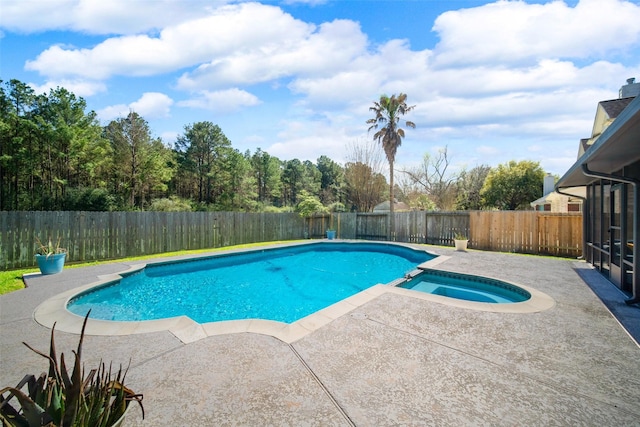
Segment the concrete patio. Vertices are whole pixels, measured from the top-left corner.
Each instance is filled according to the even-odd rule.
[[[146,415],[144,422],[137,408],[129,413],[126,426],[216,426],[237,425],[260,426],[295,426],[549,425],[638,426],[640,416],[640,309],[624,305],[624,296],[585,263],[571,260],[474,251],[464,253],[427,245],[427,250],[452,257],[436,267],[443,270],[488,276],[535,288],[556,300],[552,308],[537,313],[500,313],[463,308],[390,292],[383,293],[289,344],[270,335],[246,332],[210,336],[185,344],[169,331],[119,336],[86,336],[83,358],[87,367],[93,367],[102,359],[126,365],[131,360],[127,384],[144,395]],[[0,385],[15,385],[25,374],[45,372],[48,362],[22,345],[22,340],[39,349],[47,349],[50,330],[33,321],[34,309],[45,300],[70,289],[95,282],[98,276],[128,270],[130,264],[117,263],[63,270],[59,275],[30,277],[27,288],[0,297]],[[71,358],[79,336],[57,331],[57,348]]]

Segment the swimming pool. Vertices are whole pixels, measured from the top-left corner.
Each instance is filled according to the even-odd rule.
[[[478,276],[428,269],[427,269],[397,286],[403,288],[456,299],[476,302],[501,304],[525,302],[531,298],[531,293],[523,288],[500,280]]]
[[[91,309],[91,318],[118,321],[136,321],[168,318],[185,315],[201,324],[210,322],[256,318],[291,323],[379,283],[388,283],[415,269],[418,265],[433,259],[436,255],[404,246],[382,243],[321,242],[273,249],[265,249],[178,262],[148,265],[142,270],[126,275],[120,280],[101,285],[83,292],[70,300],[66,309],[82,317]]]

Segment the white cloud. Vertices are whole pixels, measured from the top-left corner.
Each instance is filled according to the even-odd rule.
[[[59,29],[68,27],[71,21],[71,11],[78,2],[77,0],[51,0],[44,2],[36,0],[8,0],[3,1],[2,8],[3,19],[1,24],[2,28],[12,31],[21,32],[43,31],[49,29]]]
[[[536,62],[543,58],[591,58],[613,49],[623,51],[638,44],[640,37],[640,6],[627,1],[613,0],[580,0],[574,8],[561,1],[555,1],[544,4],[528,4],[522,1],[499,1],[479,7],[447,12],[439,16],[433,28],[442,38],[436,49],[436,63],[440,66],[459,64],[473,64],[497,62],[504,64],[514,64]]]
[[[368,101],[368,98],[379,91],[380,85],[380,78],[374,72],[367,70],[356,70],[352,71],[343,71],[329,77],[323,78],[305,78],[297,79],[288,86],[295,93],[303,94],[306,96],[307,104],[311,103],[315,107],[319,106],[328,107],[334,107],[344,106],[345,102],[351,102],[364,99]]]
[[[320,156],[325,155],[339,163],[345,163],[344,155],[345,147],[360,135],[351,133],[351,128],[337,125],[320,120],[312,121],[298,121],[290,120],[281,124],[284,128],[277,136],[277,142],[264,148],[268,153],[282,159],[290,159],[297,158],[302,161],[307,160],[315,162]]]
[[[117,104],[100,109],[97,113],[99,119],[106,122],[112,120],[119,118],[122,118],[127,116],[131,110],[130,106],[125,104]]]
[[[100,82],[85,80],[52,80],[40,85],[32,83],[28,85],[37,93],[47,93],[52,89],[59,87],[63,87],[75,95],[83,97],[89,97],[101,92],[104,92],[108,89],[104,83]]]
[[[209,62],[198,69],[202,73],[220,62],[231,61],[235,57],[246,57],[247,52],[263,51],[265,55],[270,55],[281,49],[288,51],[287,46],[296,45],[300,39],[306,39],[313,29],[313,26],[294,19],[277,8],[253,3],[221,7],[207,16],[164,28],[157,37],[143,34],[109,38],[93,47],[80,49],[52,46],[38,55],[36,59],[26,62],[26,69],[48,76],[80,76],[97,79],[105,79],[115,75],[142,76],[160,74]]]
[[[299,76],[288,87],[295,93],[305,94],[308,104],[324,107],[341,105],[350,107],[356,104],[370,103],[373,97],[386,93],[396,93],[401,91],[407,93],[416,93],[412,90],[428,79],[430,74],[427,64],[430,51],[412,51],[405,40],[392,40],[378,47],[372,52],[367,52],[363,46],[359,55],[353,57],[341,70],[326,75],[306,76]]]
[[[355,58],[366,51],[366,37],[360,30],[359,26],[352,21],[338,20],[320,25],[317,29],[312,26],[303,26],[301,22],[290,19],[289,15],[284,15],[279,18],[281,28],[291,28],[284,33],[276,33],[271,37],[263,34],[260,40],[222,56],[217,56],[211,61],[201,65],[194,71],[186,73],[178,80],[178,87],[191,90],[228,84],[250,84],[275,80],[283,77],[311,75],[325,76],[337,72],[347,66]],[[266,25],[266,20],[259,25]]]
[[[580,68],[571,63],[559,63],[555,61],[542,61],[538,66],[506,69],[502,65],[439,70],[429,73],[424,82],[418,78],[419,85],[409,92],[410,102],[418,105],[414,113],[415,121],[438,126],[456,126],[498,123],[536,123],[547,120],[552,123],[569,120],[574,121],[577,113],[590,115],[599,100],[615,98],[617,93],[611,90],[623,84],[620,77],[632,72],[621,65],[602,61]]]
[[[165,94],[156,92],[145,92],[140,99],[130,104],[130,108],[142,116],[148,118],[165,118],[170,116],[170,108],[174,101]]]
[[[230,113],[240,110],[241,108],[255,106],[261,103],[259,99],[254,95],[248,92],[235,88],[219,91],[201,91],[196,98],[184,101],[181,101],[177,104],[182,107],[187,107],[203,109],[213,111],[219,113]]]
[[[314,160],[328,148],[333,159],[343,152],[345,143],[366,131],[370,104],[382,94],[405,92],[416,109],[408,117],[419,126],[408,135],[399,154],[420,157],[428,146],[463,142],[474,149],[460,150],[462,156],[505,160],[520,153],[545,156],[557,148],[574,152],[579,138],[589,134],[598,101],[617,97],[617,90],[627,77],[640,76],[640,64],[635,54],[640,44],[640,5],[620,0],[582,0],[572,7],[561,1],[530,5],[523,1],[504,1],[443,13],[432,27],[441,39],[433,49],[412,50],[410,40],[390,40],[374,45],[357,22],[339,19],[318,25],[295,18],[276,6],[256,3],[210,4],[198,2],[194,9],[199,13],[185,12],[183,3],[171,0],[159,0],[176,13],[175,19],[165,12],[133,22],[145,7],[133,1],[131,14],[124,18],[121,30],[109,17],[120,15],[123,1],[95,3],[87,0],[52,0],[53,4],[78,16],[82,10],[87,24],[93,22],[97,28],[113,28],[107,38],[93,46],[51,46],[25,65],[28,70],[36,71],[53,81],[86,82],[85,95],[105,91],[106,81],[114,76],[161,76],[170,73],[175,89],[190,92],[190,99],[179,102],[178,106],[221,113],[232,112],[275,100],[286,122],[273,121],[261,126],[260,140],[253,143],[282,158],[300,157]],[[167,97],[135,94],[141,99],[102,109],[101,116],[122,117],[132,109],[145,116],[141,109],[160,118],[168,116],[172,101]],[[59,17],[54,10],[51,25],[72,29],[79,21],[76,17]],[[102,13],[107,19],[103,27],[94,21]],[[251,142],[252,130],[238,138]],[[557,154],[558,163],[572,156]],[[540,151],[526,151],[535,145]],[[38,17],[29,25],[38,26]],[[34,5],[27,0],[25,9]]]
[[[146,92],[138,100],[128,104],[119,104],[106,107],[97,112],[98,117],[104,121],[108,121],[122,117],[126,117],[132,111],[137,113],[146,120],[158,118],[165,118],[170,116],[170,108],[174,102],[171,98],[164,94],[156,92]]]
[[[94,34],[133,34],[161,28],[176,23],[202,16],[214,6],[224,4],[227,0],[153,0],[152,4],[148,1],[110,0],[3,0],[2,5],[3,18],[0,26],[11,31],[25,33],[53,30],[68,30]]]

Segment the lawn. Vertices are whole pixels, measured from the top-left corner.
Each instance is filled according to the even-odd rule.
[[[264,242],[232,246],[217,248],[183,251],[150,255],[103,261],[95,261],[65,265],[65,268],[75,268],[108,263],[121,262],[127,262],[139,260],[146,260],[156,258],[171,256],[187,255],[228,250],[232,249],[247,248],[269,244],[286,243],[282,241],[276,241],[274,242]],[[24,274],[38,272],[38,268],[32,268],[4,271],[0,272],[0,295],[15,291],[24,288],[25,284],[22,277]],[[289,244],[291,241],[287,241]]]

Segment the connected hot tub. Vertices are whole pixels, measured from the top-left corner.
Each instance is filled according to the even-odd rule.
[[[456,299],[476,302],[502,304],[523,302],[531,299],[531,293],[519,286],[499,280],[480,276],[429,269],[426,269],[411,278],[399,284],[398,287]]]

